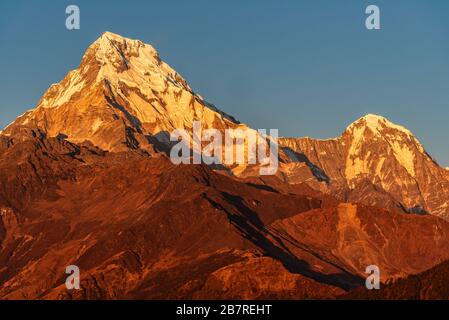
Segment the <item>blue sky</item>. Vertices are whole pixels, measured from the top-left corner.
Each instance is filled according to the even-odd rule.
[[[380,114],[411,129],[429,151],[442,165],[449,165],[448,125],[449,111],[449,0],[426,0],[364,1],[360,0],[248,1],[212,1],[208,0],[182,1],[40,1],[0,1],[0,127],[4,127],[17,116],[34,106],[51,83],[59,82],[68,71],[77,67],[86,48],[104,31],[111,31],[132,38],[137,38],[156,47],[162,58],[184,76],[194,89],[218,107],[255,128],[279,128],[282,136],[307,136],[325,138],[339,135],[349,123],[367,113]],[[365,9],[370,3],[380,6],[382,30],[369,32],[365,27]],[[65,7],[70,4],[77,4],[81,11],[81,30],[69,32],[65,27]]]

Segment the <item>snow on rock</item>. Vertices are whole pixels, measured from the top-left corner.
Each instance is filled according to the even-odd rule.
[[[369,154],[361,154],[361,148],[367,144],[377,140],[382,140],[402,167],[406,169],[410,176],[415,177],[415,152],[424,153],[426,152],[421,144],[408,129],[393,123],[381,116],[369,114],[354,122],[347,128],[345,132],[353,137],[349,149],[346,170],[346,178],[352,179],[361,174],[370,172],[368,161]],[[366,132],[368,129],[369,133]]]
[[[449,171],[442,168],[430,157],[421,144],[408,129],[393,123],[383,117],[372,114],[368,114],[349,125],[342,135],[334,140],[322,140],[306,138],[280,138],[280,145],[291,150],[296,155],[300,154],[309,167],[316,166],[328,177],[329,184],[324,185],[310,182],[309,176],[300,176],[300,168],[286,172],[286,179],[295,183],[305,182],[313,188],[333,194],[341,195],[341,199],[354,201],[370,205],[379,205],[392,208],[402,208],[409,212],[415,212],[418,207],[419,211],[435,214],[445,218],[449,218],[449,209],[447,203],[449,195]],[[290,154],[290,161],[296,161]]]
[[[88,140],[100,148],[110,151],[122,151],[130,147],[152,151],[147,137],[154,136],[161,137],[176,129],[184,129],[191,131],[193,121],[200,121],[205,128],[223,129],[236,127],[239,123],[234,119],[207,102],[194,92],[180,74],[163,61],[156,50],[150,45],[109,32],[105,32],[87,49],[78,68],[68,73],[61,82],[51,85],[34,110],[23,117],[16,120],[13,124],[38,127],[50,137],[55,137],[61,134],[67,135],[67,140],[76,143],[81,143]],[[12,130],[8,128],[3,134],[7,135]]]

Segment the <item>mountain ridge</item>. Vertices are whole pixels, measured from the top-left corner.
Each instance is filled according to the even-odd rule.
[[[51,86],[39,101],[36,108],[25,114],[3,130],[2,135],[11,135],[11,127],[23,125],[41,128],[50,136],[66,135],[68,140],[75,142],[82,142],[88,140],[105,150],[123,151],[130,147],[142,149],[151,153],[151,144],[148,140],[149,136],[160,138],[161,133],[167,132],[180,128],[191,128],[194,120],[202,121],[206,127],[240,126],[239,122],[205,101],[190,88],[185,80],[175,71],[161,60],[158,53],[152,46],[144,44],[140,41],[128,39],[106,31],[87,49],[78,68],[69,72],[61,82]],[[161,138],[166,142],[166,133]]]
[[[330,299],[363,285],[364,264],[375,264],[382,268],[382,282],[423,271],[448,258],[449,222],[431,215],[414,216],[356,204],[340,203],[336,199],[300,185],[287,185],[273,175],[271,184],[224,175],[205,165],[174,165],[164,157],[150,157],[134,152],[105,152],[91,145],[80,145],[34,132],[35,138],[0,147],[0,299],[121,299],[128,298],[151,299],[203,299],[208,298],[231,299],[292,299],[311,298]],[[81,271],[81,291],[71,291],[64,287],[66,265],[78,265]]]
[[[447,219],[449,215],[448,205],[449,191],[449,178],[448,171],[441,167],[426,151],[420,142],[408,129],[393,123],[381,116],[369,114],[360,118],[348,126],[339,137],[323,140],[308,138],[281,138],[279,143],[293,153],[302,156],[307,162],[312,164],[327,177],[325,183],[310,182],[316,189],[336,195],[342,200],[361,202],[370,205],[377,205],[403,209],[408,212],[436,214]],[[288,175],[287,179],[291,182],[302,182],[305,178],[287,170]],[[358,190],[365,190],[362,194],[356,194]]]
[[[132,40],[110,32],[105,32],[87,49],[78,68],[70,72],[60,83],[52,85],[43,96],[35,109],[27,112],[6,128],[0,134],[5,136],[25,138],[20,132],[22,127],[42,130],[48,137],[62,137],[74,143],[83,143],[87,141],[106,151],[125,151],[131,149],[153,156],[162,150],[169,151],[171,144],[169,136],[174,129],[184,129],[192,135],[193,122],[200,121],[202,129],[239,129],[245,132],[255,132],[255,130],[241,123],[206,101],[191,89],[186,80],[162,60],[154,48],[138,40]],[[339,137],[323,140],[308,138],[279,138],[281,164],[277,176],[289,183],[305,183],[320,191],[335,195],[341,200],[355,201],[371,205],[385,205],[389,208],[418,213],[431,213],[449,219],[449,171],[442,168],[432,159],[418,140],[408,129],[393,123],[381,116],[368,114],[351,123]],[[228,167],[229,172],[243,178],[258,175],[257,166],[238,165]],[[358,190],[365,191],[357,195]]]
[[[79,67],[47,90],[35,109],[19,117],[0,134],[0,299],[257,299],[334,299],[363,286],[366,265],[380,266],[382,283],[422,272],[448,259],[449,223],[447,218],[448,171],[439,167],[427,154],[418,140],[406,129],[378,116],[369,114],[355,121],[338,138],[323,140],[304,138],[280,138],[280,168],[274,176],[260,176],[256,166],[217,168],[203,164],[174,165],[167,156],[169,132],[174,129],[191,130],[195,121],[201,121],[202,128],[254,130],[221,111],[195,93],[178,73],[162,61],[152,46],[110,33],[105,33],[87,49]],[[81,290],[71,291],[64,286],[66,266],[74,264],[81,269]]]

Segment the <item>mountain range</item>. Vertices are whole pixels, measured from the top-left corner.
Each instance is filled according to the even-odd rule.
[[[403,281],[424,277],[429,288],[435,285],[426,274],[446,272],[449,258],[449,171],[439,166],[410,131],[380,116],[369,114],[350,124],[340,137],[324,140],[308,138],[282,138],[278,139],[279,169],[273,176],[260,176],[256,165],[175,165],[169,160],[170,133],[179,128],[192,133],[194,122],[200,121],[202,129],[256,131],[219,109],[195,92],[184,78],[163,61],[152,46],[107,31],[87,49],[78,68],[48,89],[35,108],[20,116],[0,133],[0,299],[316,299],[355,298],[365,295],[366,266],[377,265],[381,271],[381,280],[387,289],[376,292],[375,298],[403,298]],[[65,268],[70,265],[80,266],[81,290],[67,290]],[[449,299],[449,291],[438,291],[438,298]],[[414,297],[431,298],[436,296],[423,294]]]

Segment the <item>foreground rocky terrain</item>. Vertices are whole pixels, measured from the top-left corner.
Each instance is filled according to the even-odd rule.
[[[1,163],[1,266],[1,298],[278,298],[330,298],[362,285],[366,265],[376,264],[381,268],[383,281],[423,271],[448,258],[449,223],[435,216],[398,213],[352,204],[344,204],[313,191],[306,186],[292,186],[286,191],[217,173],[205,165],[175,166],[163,156],[150,158],[134,152],[116,153],[103,152],[92,146],[80,146],[55,138],[46,138],[35,132],[30,132],[32,138],[2,149]],[[82,269],[82,290],[71,292],[65,288],[65,267],[73,263]]]
[[[302,138],[280,139],[280,169],[274,176],[259,176],[257,166],[174,165],[166,155],[171,145],[167,135],[175,129],[192,129],[193,121],[201,121],[203,128],[252,130],[206,101],[192,90],[181,76],[164,62],[150,45],[106,32],[88,48],[79,68],[69,73],[61,83],[52,85],[35,108],[20,117],[0,133],[0,299],[318,299],[355,298],[363,296],[367,265],[377,265],[389,296],[401,298],[411,285],[399,286],[416,277],[432,284],[432,268],[449,259],[448,172],[431,159],[417,139],[406,129],[378,116],[368,115],[349,126],[341,137],[324,141]],[[81,290],[67,290],[65,268],[70,265],[79,266],[81,273]],[[441,297],[437,295],[418,294],[420,298]]]

